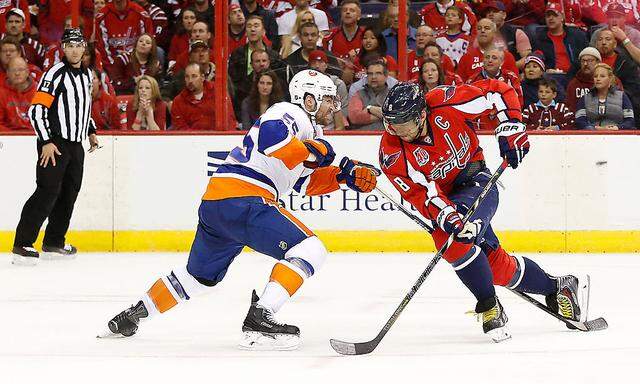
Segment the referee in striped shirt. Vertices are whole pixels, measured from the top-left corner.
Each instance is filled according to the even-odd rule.
[[[80,190],[83,176],[84,152],[81,142],[88,137],[90,144],[89,153],[98,148],[95,123],[91,117],[91,104],[92,72],[82,64],[82,58],[86,48],[86,43],[80,29],[66,29],[61,40],[65,58],[43,74],[28,112],[31,123],[37,134],[37,149],[39,158],[36,170],[37,189],[25,204],[16,231],[13,250],[14,255],[13,264],[36,265],[40,255],[32,246],[45,219],[49,219],[43,242],[43,257],[52,258],[74,258],[77,251],[75,247],[64,242],[77,196]]]

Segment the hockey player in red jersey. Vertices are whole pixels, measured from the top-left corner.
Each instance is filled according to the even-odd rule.
[[[441,248],[451,234],[455,236],[452,245],[443,256],[451,265],[460,279],[478,300],[475,311],[482,319],[484,332],[496,342],[511,338],[506,326],[507,317],[496,295],[494,284],[522,292],[544,295],[548,306],[568,319],[584,321],[587,313],[589,277],[577,278],[571,275],[553,277],[544,272],[535,262],[527,258],[511,255],[503,249],[491,226],[491,220],[496,211],[498,203],[498,189],[494,186],[466,224],[461,220],[490,178],[478,137],[466,122],[493,112],[501,122],[495,130],[501,155],[513,169],[517,168],[529,150],[530,145],[522,119],[518,97],[512,87],[498,80],[489,79],[481,89],[472,85],[439,86],[425,96],[416,84],[400,83],[391,89],[382,107],[385,130],[380,146],[380,162],[382,170],[405,200],[411,203],[433,226],[432,236],[437,248]]]

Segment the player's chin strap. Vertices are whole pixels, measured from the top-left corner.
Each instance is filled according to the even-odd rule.
[[[353,355],[367,354],[374,350],[392,326],[437,264],[454,241],[455,234],[451,234],[446,242],[440,249],[433,258],[392,315],[374,339],[366,342],[358,343],[352,343],[331,339],[330,343],[333,349],[340,354]],[[473,214],[489,192],[495,185],[498,179],[506,168],[508,164],[505,159],[500,166],[491,177],[486,185],[462,219],[462,225],[464,226]],[[396,201],[388,194],[376,186],[376,190],[391,202],[398,209],[422,227],[431,232],[433,228]]]

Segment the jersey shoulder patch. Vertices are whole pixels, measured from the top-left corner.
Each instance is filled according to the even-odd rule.
[[[403,154],[403,149],[400,142],[400,139],[387,133],[386,132],[383,136],[380,146],[379,155],[379,163],[383,171],[387,172],[396,165],[399,161]]]

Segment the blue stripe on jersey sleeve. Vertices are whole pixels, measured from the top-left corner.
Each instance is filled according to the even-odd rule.
[[[293,188],[296,192],[301,193],[301,189],[304,184],[309,177],[310,176],[303,176],[305,177],[300,177],[294,185]]]
[[[270,120],[261,123],[259,128],[258,145],[258,151],[263,154],[268,155],[265,151],[270,148],[286,140],[289,135],[288,127],[280,120]]]

